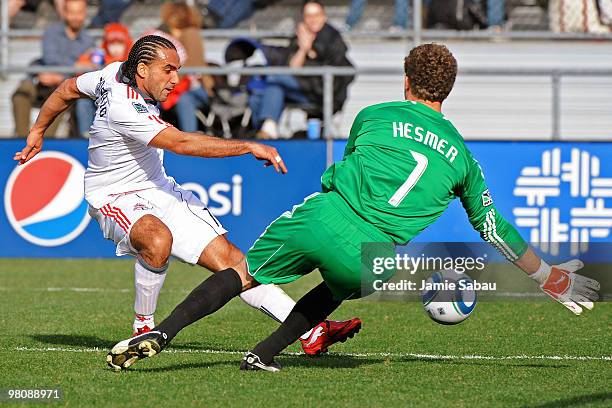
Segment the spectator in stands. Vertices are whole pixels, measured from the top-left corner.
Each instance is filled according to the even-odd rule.
[[[327,23],[327,17],[323,5],[318,1],[313,0],[305,2],[302,11],[302,20],[298,25],[296,34],[287,50],[287,62],[289,66],[296,68],[306,66],[352,66],[347,57],[347,47],[338,31]],[[262,91],[254,93],[250,96],[249,104],[253,112],[253,119],[255,126],[261,128],[257,134],[258,138],[278,138],[278,123],[286,100],[301,103],[315,104],[320,110],[323,97],[323,79],[319,76],[268,75],[266,79],[266,84]],[[353,77],[335,77],[334,82],[334,111],[339,111],[346,99],[348,84],[352,81]]]
[[[183,66],[187,67],[194,66],[207,66],[207,62],[204,56],[204,45],[200,33],[200,28],[202,24],[202,16],[195,8],[188,6],[185,1],[173,3],[165,3],[161,9],[161,17],[164,24],[162,30],[167,31],[185,47],[186,57]],[[179,84],[164,104],[164,109],[170,109],[174,103],[179,129],[188,132],[195,132],[198,128],[197,119],[195,113],[197,109],[207,106],[210,98],[214,93],[214,81],[211,75],[188,75],[182,77]]]
[[[226,29],[234,27],[254,14],[257,9],[262,9],[271,5],[280,0],[210,0],[205,9],[206,18],[205,23],[206,28],[215,28]]]
[[[73,66],[80,55],[94,46],[94,39],[82,30],[87,16],[87,2],[83,0],[65,0],[63,12],[63,21],[49,27],[45,32],[43,38],[43,54],[38,63],[42,65],[55,66]],[[50,72],[44,72],[22,81],[12,97],[13,110],[17,136],[27,136],[30,125],[30,113],[33,105],[42,103],[67,76],[63,74]],[[60,122],[59,116],[48,129],[47,135],[54,135]]]
[[[42,0],[8,0],[8,15],[10,19],[16,15],[20,10],[29,11],[33,12],[37,10],[39,6],[42,2]],[[57,13],[59,17],[63,20],[64,6],[65,0],[54,0],[53,2]]]
[[[504,23],[505,9],[505,0],[487,0],[486,7],[487,5],[487,21],[489,28],[497,30],[501,30]]]
[[[115,23],[119,22],[122,15],[133,2],[133,0],[100,0],[98,12],[93,18],[90,26],[94,28],[100,28],[105,26],[110,23]]]
[[[95,70],[114,62],[127,60],[128,55],[132,45],[132,40],[128,28],[120,23],[111,23],[105,26],[101,48],[90,49],[80,56],[75,65],[90,70]],[[87,98],[82,98],[77,100],[75,106],[77,123],[79,134],[84,137],[88,137],[89,128],[93,122],[95,116],[96,108],[94,101]]]
[[[393,22],[392,30],[404,30],[408,28],[409,24],[408,18],[409,12],[409,5],[408,0],[395,0],[395,14]],[[367,0],[352,0],[350,9],[346,19],[346,24],[349,30],[354,28],[354,27],[360,20],[367,4]]]
[[[479,0],[431,0],[427,10],[426,28],[458,30],[482,29],[488,27],[487,14],[483,7],[483,3]]]
[[[26,2],[25,0],[9,0],[8,3],[8,13],[9,19],[11,19],[20,11],[23,6],[25,6]]]

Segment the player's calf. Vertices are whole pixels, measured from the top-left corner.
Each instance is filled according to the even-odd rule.
[[[115,369],[127,368],[140,359],[152,356],[158,353],[185,327],[206,316],[215,312],[243,290],[242,277],[235,269],[227,269],[212,275],[192,291],[183,302],[178,305],[165,320],[152,331],[118,343],[112,348],[107,357],[108,364]]]
[[[303,296],[297,303],[287,318],[276,331],[252,349],[252,353],[258,356],[263,364],[269,364],[273,361],[273,357],[277,355],[289,345],[296,341],[301,335],[319,323],[335,310],[339,306],[341,302],[334,299],[333,295],[325,282],[323,282]]]

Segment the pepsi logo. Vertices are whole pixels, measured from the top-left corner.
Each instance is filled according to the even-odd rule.
[[[85,170],[81,163],[67,154],[55,151],[48,151],[40,153],[27,164],[16,167],[8,178],[4,195],[4,201],[7,218],[15,231],[27,241],[40,246],[51,247],[65,244],[73,240],[80,235],[87,226],[90,220],[87,203],[84,199],[84,185],[83,181]]]

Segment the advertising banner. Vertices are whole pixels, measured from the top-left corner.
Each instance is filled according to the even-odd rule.
[[[23,166],[16,166],[11,157],[23,147],[23,140],[0,141],[0,181],[4,198],[0,201],[0,257],[115,257],[114,243],[104,239],[97,222],[88,217],[87,202],[83,199],[83,177],[87,163],[87,140],[58,141],[52,140],[46,141],[43,150],[35,160]],[[274,144],[286,162],[289,172],[285,175],[277,174],[273,168],[264,168],[263,163],[250,156],[219,159],[208,159],[180,156],[166,152],[164,161],[167,173],[185,188],[193,191],[209,208],[229,232],[229,239],[246,251],[269,223],[310,194],[320,189],[320,176],[325,167],[325,142],[294,141]]]
[[[554,256],[559,254],[559,244],[568,243],[572,255],[587,253],[590,242],[612,242],[612,143],[530,142],[469,142],[468,146],[483,168],[492,198],[502,215],[516,226],[525,239],[531,242],[541,242],[539,250]],[[90,219],[83,196],[83,176],[87,163],[87,140],[51,141],[45,143],[43,153],[27,166],[15,166],[11,156],[23,146],[23,140],[0,141],[0,183],[3,195],[0,205],[0,257],[114,257],[114,244],[104,240],[96,222]],[[247,250],[270,222],[320,188],[320,177],[325,168],[326,147],[324,141],[287,141],[275,143],[289,168],[288,175],[279,175],[250,156],[219,159],[202,159],[165,153],[166,172],[185,188],[194,191],[229,232],[229,238],[243,250]],[[417,242],[477,242],[481,239],[468,222],[459,200],[455,200],[444,214],[417,238]],[[337,140],[334,144],[334,160],[341,160],[345,142]]]

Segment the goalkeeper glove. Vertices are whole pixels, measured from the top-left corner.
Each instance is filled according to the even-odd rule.
[[[585,265],[579,259],[575,259],[558,265],[549,266],[542,259],[540,268],[530,277],[540,283],[540,287],[544,292],[563,305],[575,314],[580,316],[583,307],[591,310],[594,306],[593,302],[598,299],[598,293],[600,286],[599,281],[574,273]]]

